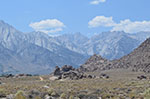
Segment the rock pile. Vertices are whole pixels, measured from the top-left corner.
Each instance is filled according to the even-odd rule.
[[[108,79],[110,77],[106,74],[102,73],[101,75],[100,73],[100,78]]]
[[[64,65],[64,67],[63,65],[60,69],[57,65],[53,73],[50,78],[50,80],[57,80],[61,79],[76,80],[86,78],[97,78],[93,75],[89,75],[79,71],[72,67],[73,66]]]
[[[137,79],[141,80],[145,80],[149,78],[148,77],[144,75],[139,75],[141,76],[137,76]]]

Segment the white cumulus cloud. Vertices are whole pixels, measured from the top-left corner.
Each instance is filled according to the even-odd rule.
[[[124,31],[128,33],[133,33],[143,31],[150,31],[150,21],[137,21],[133,22],[128,19],[124,20],[119,22],[121,23],[119,23],[114,26],[113,27],[111,31]]]
[[[97,16],[94,18],[88,23],[90,28],[99,27],[112,27],[111,31],[124,31],[128,33],[133,33],[143,31],[150,31],[150,21],[132,21],[129,19],[122,20],[118,23],[114,21],[112,17],[98,16]]]
[[[115,22],[114,22],[112,17],[98,16],[97,16],[94,18],[90,21],[89,21],[88,25],[89,23],[89,27],[93,28],[94,27],[98,27],[102,26],[107,27],[114,26],[115,24]]]
[[[28,25],[31,27],[36,31],[39,31],[44,32],[48,34],[49,33],[54,33],[62,31],[65,26],[64,23],[63,23],[60,21],[56,19],[46,19],[48,20],[43,20],[39,22],[35,22]]]
[[[100,3],[103,3],[107,1],[105,0],[94,0],[90,2],[90,4],[97,5]]]

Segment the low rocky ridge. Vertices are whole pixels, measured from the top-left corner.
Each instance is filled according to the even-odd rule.
[[[150,73],[150,38],[149,38],[145,41],[137,48],[132,52],[129,54],[117,60],[114,60],[110,61],[105,59],[100,56],[95,54],[96,55],[94,55],[89,59],[84,63],[86,64],[81,65],[79,69],[81,71],[87,72],[100,71],[112,69],[118,68],[131,69],[133,70],[131,71],[141,71],[145,72]]]

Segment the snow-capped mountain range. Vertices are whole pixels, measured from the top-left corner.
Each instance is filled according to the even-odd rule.
[[[52,37],[44,33],[40,32],[36,32],[24,33],[15,29],[14,27],[2,21],[0,21],[0,73],[22,73],[43,74],[47,74],[51,72],[54,68],[57,65],[61,66],[67,64],[67,65],[71,65],[75,67],[78,67],[86,61],[89,57],[90,56],[94,54],[98,54],[105,58],[110,59],[116,59],[121,57],[129,53],[134,49],[140,45],[146,38],[150,37],[150,32],[142,32],[131,34],[130,34],[123,32],[104,32],[89,38],[85,36],[80,33],[68,34],[64,34],[56,37]]]

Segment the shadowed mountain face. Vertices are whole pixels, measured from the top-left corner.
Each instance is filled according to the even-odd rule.
[[[145,41],[137,48],[132,52],[129,54],[117,60],[109,61],[105,59],[104,60],[101,56],[95,55],[94,55],[89,59],[88,60],[85,64],[81,65],[81,67],[79,69],[82,71],[91,71],[89,72],[98,71],[107,70],[117,68],[132,69],[134,71],[141,71],[150,73],[150,38],[149,38]]]

